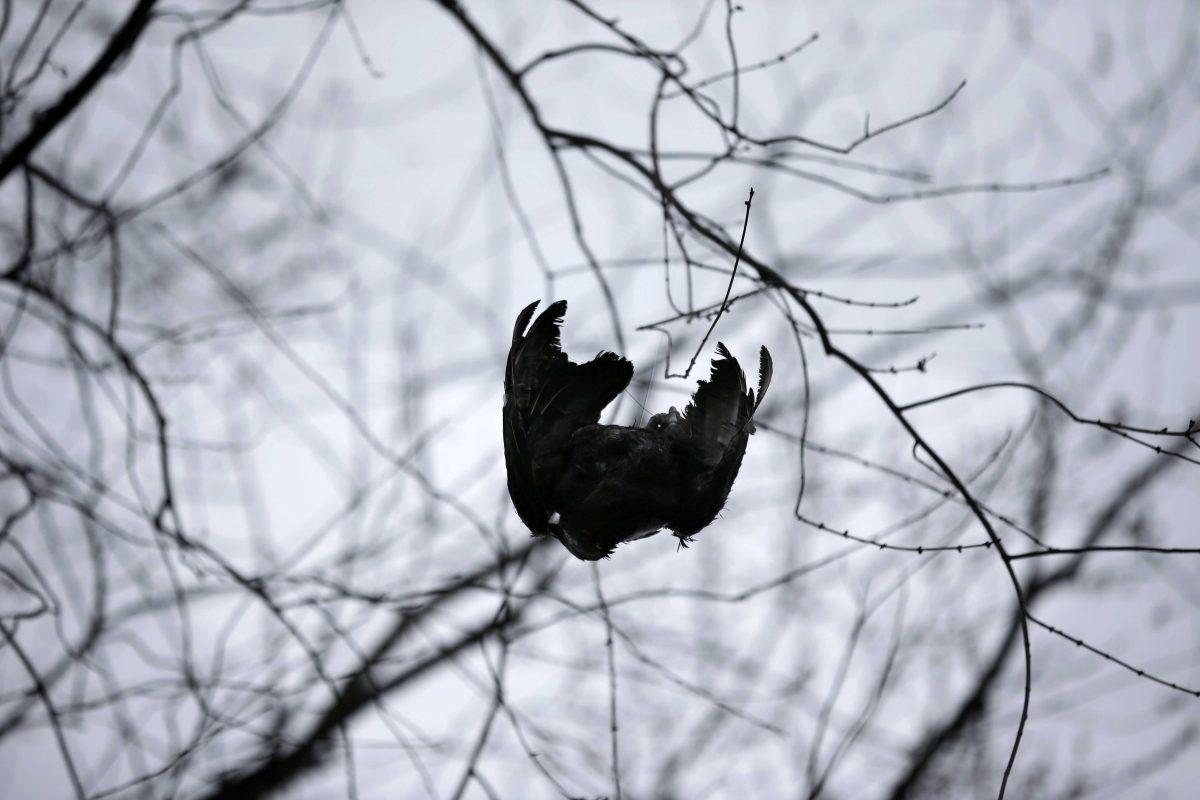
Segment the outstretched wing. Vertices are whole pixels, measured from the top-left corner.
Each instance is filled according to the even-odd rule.
[[[773,375],[773,364],[769,353],[764,346],[760,351],[758,394],[749,390],[741,367],[723,343],[718,343],[709,381],[701,381],[683,415],[682,428],[689,433],[688,448],[694,460],[693,474],[689,477],[685,490],[687,498],[671,528],[680,536],[691,536],[708,525],[724,506],[743,459],[749,436],[754,433],[753,414],[761,403]]]
[[[548,494],[561,469],[562,456],[572,434],[582,426],[596,423],[603,409],[627,386],[633,374],[633,364],[613,353],[603,352],[585,364],[574,364],[561,349],[560,328],[567,306],[566,300],[552,303],[529,326],[537,301],[518,314],[506,366],[503,431],[510,496],[523,522],[534,534],[549,533],[548,520],[553,510],[548,507]]]
[[[683,413],[683,420],[690,433],[690,444],[693,452],[700,462],[709,467],[716,466],[724,457],[729,448],[745,430],[754,409],[753,393],[748,390],[744,374],[739,364],[722,342],[717,344],[718,357],[713,360],[710,378],[706,381],[700,381],[697,389]]]

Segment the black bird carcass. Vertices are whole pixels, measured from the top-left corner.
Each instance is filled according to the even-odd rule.
[[[577,559],[596,560],[607,556],[622,542],[648,537],[666,527],[684,543],[712,522],[725,504],[740,467],[754,425],[752,419],[770,383],[773,363],[765,346],[761,349],[758,393],[748,390],[742,368],[722,343],[718,345],[709,381],[702,381],[682,414],[675,409],[652,416],[645,428],[597,424],[602,411],[630,383],[634,365],[615,353],[602,352],[586,364],[574,364],[561,349],[560,328],[567,306],[566,300],[552,303],[529,326],[537,301],[518,314],[506,366],[503,432],[509,492],[518,514],[533,534],[555,536]]]

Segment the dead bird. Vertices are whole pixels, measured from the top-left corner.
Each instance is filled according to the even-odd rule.
[[[720,342],[709,380],[701,382],[682,414],[675,407],[651,417],[645,427],[598,424],[601,411],[629,385],[634,365],[616,353],[602,352],[589,362],[576,365],[561,351],[560,328],[568,304],[561,300],[551,304],[529,325],[538,302],[531,303],[517,316],[506,366],[503,433],[509,492],[519,516],[534,535],[553,535],[577,558],[590,561],[609,556],[619,543],[649,537],[666,527],[684,543],[712,522],[725,504],[740,467],[750,435],[755,432],[753,417],[769,386],[774,368],[768,350],[761,347],[757,393],[748,389],[740,364]]]

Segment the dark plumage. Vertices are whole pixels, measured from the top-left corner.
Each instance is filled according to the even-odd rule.
[[[753,416],[772,378],[772,361],[765,347],[761,349],[758,393],[749,390],[737,360],[719,342],[709,381],[702,381],[682,415],[674,408],[652,417],[645,428],[598,424],[601,411],[627,387],[634,371],[631,362],[611,352],[602,352],[585,364],[574,364],[561,349],[559,331],[567,306],[566,301],[553,302],[530,324],[537,301],[518,314],[506,366],[503,432],[509,492],[522,521],[536,535],[553,535],[576,557],[590,561],[607,556],[621,542],[647,537],[666,527],[685,542],[709,524],[723,507],[742,462],[749,436],[754,432]]]

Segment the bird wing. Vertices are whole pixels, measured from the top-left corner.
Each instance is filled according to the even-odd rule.
[[[722,342],[717,344],[718,357],[713,359],[710,380],[701,380],[695,393],[682,414],[690,434],[690,445],[697,459],[708,467],[716,466],[724,457],[729,447],[744,431],[754,409],[753,393],[748,390],[744,374],[739,364]]]
[[[565,300],[550,304],[529,326],[537,301],[520,311],[515,324],[505,372],[505,397],[503,415],[505,453],[510,495],[521,518],[533,533],[549,533],[549,494],[561,468],[562,457],[575,430],[597,422],[603,409],[625,389],[632,377],[633,364],[613,353],[603,351],[586,364],[574,364],[561,349],[560,328],[568,305]]]
[[[754,431],[753,414],[761,403],[773,375],[773,362],[765,347],[760,349],[758,394],[747,388],[745,376],[739,364],[722,342],[718,344],[709,380],[701,381],[682,417],[689,435],[688,449],[692,457],[692,467],[684,488],[685,501],[680,505],[680,512],[670,526],[677,534],[685,537],[693,535],[708,525],[724,506],[743,459],[749,437]]]

